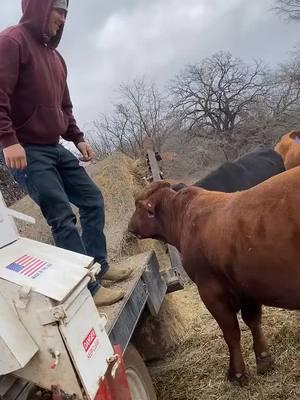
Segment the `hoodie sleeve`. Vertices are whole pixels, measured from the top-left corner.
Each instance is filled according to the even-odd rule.
[[[11,109],[10,98],[13,93],[18,81],[20,61],[20,53],[19,44],[14,40],[7,36],[0,36],[0,145],[4,148],[19,143],[16,135],[10,115],[11,113]]]
[[[63,102],[62,107],[68,118],[69,122],[68,128],[66,134],[62,135],[63,139],[68,140],[66,141],[71,141],[76,145],[81,142],[85,142],[83,134],[78,127],[75,119],[73,115],[73,106],[71,101],[68,86],[67,84],[66,86],[63,98]]]

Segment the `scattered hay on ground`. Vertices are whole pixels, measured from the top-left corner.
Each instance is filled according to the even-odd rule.
[[[0,190],[7,206],[9,206],[16,202],[18,200],[25,196],[24,192],[21,189],[16,183],[11,176],[4,167],[1,162],[1,157],[0,159]]]
[[[154,380],[159,400],[195,400],[218,399],[227,400],[295,400],[300,398],[300,363],[299,359],[300,345],[300,313],[270,308],[264,308],[263,326],[276,362],[275,370],[264,376],[256,376],[254,352],[252,350],[252,339],[248,329],[241,321],[243,354],[250,371],[250,382],[248,386],[241,388],[233,386],[226,381],[225,376],[228,363],[228,352],[220,330],[216,323],[200,300],[195,286],[190,286],[183,292],[189,300],[180,304],[181,311],[190,321],[186,326],[187,336],[185,340],[176,351],[160,362],[151,365],[151,373]]]

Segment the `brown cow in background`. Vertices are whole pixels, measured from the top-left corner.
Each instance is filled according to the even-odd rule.
[[[258,373],[264,373],[272,367],[273,362],[261,326],[261,306],[265,305],[290,309],[300,309],[300,169],[299,167],[275,176],[253,188],[241,192],[231,193],[213,192],[191,186],[176,193],[167,182],[157,182],[149,185],[136,200],[136,209],[129,223],[129,231],[141,238],[151,238],[165,241],[176,247],[181,253],[184,267],[190,278],[196,283],[202,300],[221,328],[230,353],[230,361],[228,375],[230,380],[242,384],[248,381],[241,349],[240,334],[237,314],[241,309],[242,317],[252,333]]]
[[[280,154],[284,161],[285,169],[287,170],[295,167],[300,166],[300,131],[292,131],[282,136],[282,137],[275,147],[275,151]]]

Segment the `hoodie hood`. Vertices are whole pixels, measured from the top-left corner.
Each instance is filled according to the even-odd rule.
[[[58,46],[62,36],[64,25],[62,25],[55,36],[50,38],[47,31],[48,25],[49,16],[52,9],[53,4],[53,0],[22,0],[22,7],[23,15],[19,23],[29,29],[36,38],[43,44],[47,44],[51,48],[55,48]]]

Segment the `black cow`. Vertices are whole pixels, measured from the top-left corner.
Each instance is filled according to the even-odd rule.
[[[229,193],[248,189],[262,182],[275,175],[285,171],[284,163],[280,155],[272,149],[261,147],[261,146],[232,162],[226,162],[210,173],[204,178],[191,185],[203,188],[207,190],[225,192]],[[183,183],[179,183],[171,186],[173,190],[178,191],[188,186]]]

